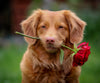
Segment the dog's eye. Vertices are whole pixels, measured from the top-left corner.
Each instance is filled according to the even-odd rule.
[[[59,26],[59,28],[65,28],[63,26]]]
[[[46,26],[41,26],[41,28],[46,28]]]

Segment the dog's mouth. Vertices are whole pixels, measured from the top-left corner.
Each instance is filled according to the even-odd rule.
[[[53,43],[52,42],[48,43],[44,41],[41,41],[41,43],[47,52],[52,53],[54,53],[58,51],[59,49],[60,47],[61,49],[61,46],[63,42],[64,41],[57,41]]]
[[[46,46],[46,50],[49,52],[53,53],[57,51],[58,47],[57,47],[53,44],[47,44]]]
[[[52,49],[52,50],[57,48],[52,44],[47,44],[47,49]]]

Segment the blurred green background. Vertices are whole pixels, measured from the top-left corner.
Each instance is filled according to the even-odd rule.
[[[24,40],[23,37],[16,35],[14,33],[17,29],[17,31],[21,31],[19,24],[27,16],[35,9],[39,8],[43,9],[56,10],[62,10],[64,9],[71,10],[74,12],[82,19],[87,23],[84,34],[84,39],[83,41],[89,42],[89,44],[91,47],[91,55],[90,55],[88,60],[82,67],[82,72],[80,78],[80,83],[100,83],[100,44],[100,0],[7,0],[6,4],[4,0],[0,0],[0,6],[1,4],[0,13],[0,83],[21,83],[21,78],[20,63],[22,56],[25,51],[27,47],[27,45]]]

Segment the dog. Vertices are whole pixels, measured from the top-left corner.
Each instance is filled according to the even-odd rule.
[[[37,10],[36,10],[25,20],[21,22],[21,26],[24,33],[24,34],[35,37],[39,37],[40,39],[41,40],[33,39],[32,39],[25,37],[25,39],[28,44],[27,50],[26,51],[22,59],[20,66],[22,73],[22,83],[79,83],[79,78],[81,71],[81,67],[79,66],[73,67],[72,62],[73,64],[73,57],[71,56],[72,52],[72,51],[61,46],[63,44],[68,46],[73,49],[73,45],[76,44],[80,43],[82,41],[83,37],[84,30],[86,23],[79,18],[76,14],[69,10],[54,11],[44,10],[39,9]],[[59,59],[60,55],[60,49],[61,47],[64,51],[64,59],[62,64],[61,64]]]

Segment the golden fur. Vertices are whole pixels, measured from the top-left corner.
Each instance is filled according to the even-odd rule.
[[[61,47],[61,44],[64,44],[72,48],[74,43],[76,44],[80,42],[83,38],[83,33],[86,23],[78,18],[73,12],[67,10],[57,11],[53,12],[55,11],[41,10],[40,9],[35,11],[28,18],[21,23],[23,32],[27,35],[29,35],[34,37],[38,37],[41,39],[39,40],[27,38],[25,37],[26,42],[27,40],[28,46],[27,50],[25,53],[21,62],[21,65],[20,65],[22,73],[22,83],[79,83],[79,81],[78,79],[80,75],[81,69],[79,66],[75,67],[72,66],[72,63],[73,59],[71,55],[72,51],[69,50],[65,48]],[[55,48],[53,49],[47,49],[48,45],[46,42],[46,38],[48,37],[52,37],[56,40],[55,41],[51,47]],[[59,48],[62,48],[64,51],[64,59],[63,64],[61,64],[59,58],[60,52]]]

